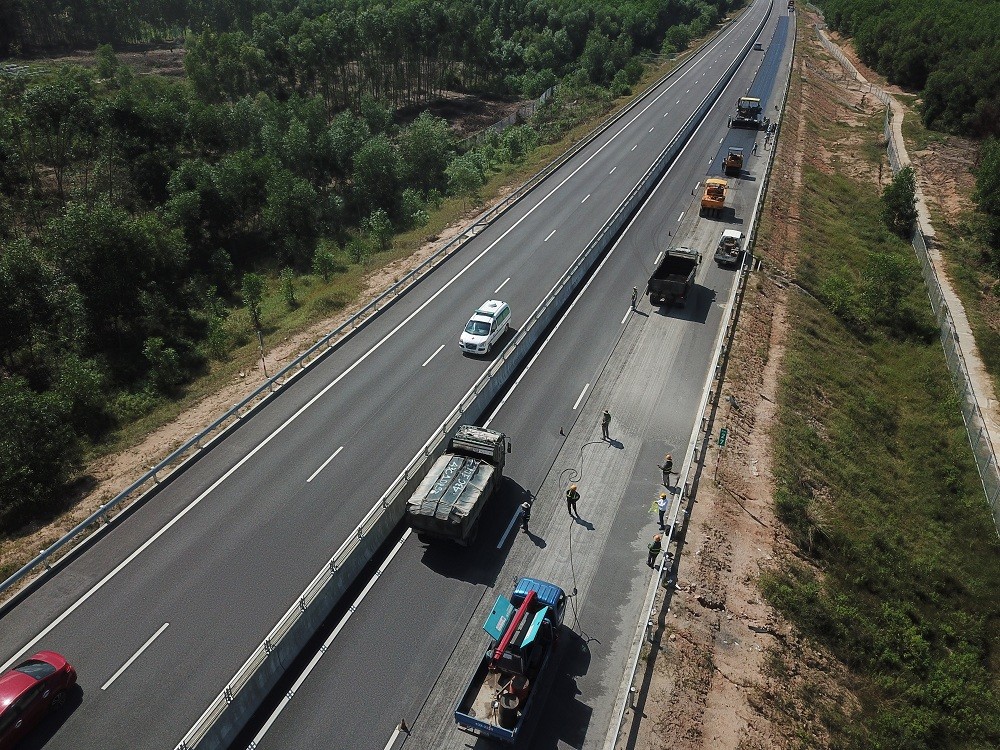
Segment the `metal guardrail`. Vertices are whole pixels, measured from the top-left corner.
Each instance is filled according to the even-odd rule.
[[[442,450],[450,433],[460,425],[478,416],[472,410],[477,401],[488,389],[498,387],[492,381],[517,357],[523,356],[547,325],[565,299],[567,292],[618,234],[624,225],[662,176],[706,112],[735,73],[739,63],[750,47],[750,43],[672,139],[601,230],[578,256],[540,305],[534,310],[514,338],[474,385],[341,546],[229,682],[178,745],[176,750],[192,750],[197,747],[215,747],[221,745],[219,724],[228,732],[232,727],[224,721],[226,713],[249,687],[256,684],[257,675],[301,620],[310,616],[310,607],[320,599],[326,587],[335,584],[338,573],[355,562],[352,558],[363,546],[376,547],[389,535],[383,520],[397,505],[411,483],[424,474],[428,465]],[[583,143],[589,142],[644,99],[640,97],[593,131]],[[683,64],[658,81],[651,90],[679,71]],[[582,145],[569,152],[574,155]]]
[[[770,153],[760,192],[752,213],[746,238],[743,262],[738,271],[739,277],[728,299],[723,325],[715,344],[716,358],[705,385],[698,412],[703,415],[698,426],[694,430],[684,457],[678,483],[681,490],[672,509],[665,539],[661,542],[663,550],[667,551],[673,542],[681,509],[691,500],[690,489],[694,470],[699,462],[698,445],[710,439],[711,424],[705,415],[713,393],[713,384],[721,376],[723,362],[728,354],[726,342],[732,338],[735,313],[739,308],[737,301],[744,291],[749,269],[749,260],[760,222],[760,212],[769,183],[771,170],[776,151],[774,147]],[[657,570],[650,580],[641,617],[638,621],[628,670],[617,699],[612,721],[605,739],[604,750],[612,750],[616,747],[633,692],[632,688],[642,652],[645,632],[652,624],[657,596],[663,583],[663,577],[668,569],[666,553],[664,554]],[[766,16],[736,62],[744,58],[766,22]],[[782,102],[783,109],[793,65],[789,65]],[[774,135],[775,145],[781,126],[781,118],[778,118]]]
[[[932,309],[939,326],[941,340],[952,381],[960,399],[960,407],[986,498],[990,505],[996,528],[1000,534],[1000,471],[986,422],[976,396],[959,342],[958,334],[935,267],[928,250],[929,241],[917,222],[911,237],[911,243],[920,263],[923,277]],[[868,88],[886,107],[883,129],[889,162],[894,175],[904,166],[892,133],[892,121],[893,113],[891,96],[879,86],[864,81]],[[857,81],[862,79],[854,65],[828,37],[818,25],[817,34],[824,46]]]

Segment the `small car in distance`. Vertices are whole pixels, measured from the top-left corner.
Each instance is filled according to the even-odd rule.
[[[460,347],[464,353],[477,354],[487,354],[495,342],[508,330],[511,312],[507,303],[499,300],[487,300],[473,314],[460,337]]]
[[[39,651],[0,676],[0,750],[8,750],[14,747],[19,740],[44,719],[51,709],[61,707],[69,696],[69,691],[76,683],[77,675],[75,670],[62,655],[52,651]]]
[[[763,45],[761,42],[757,42],[753,45],[753,49],[756,51],[763,51],[764,49]]]

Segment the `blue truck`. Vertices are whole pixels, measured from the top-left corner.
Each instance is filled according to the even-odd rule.
[[[544,701],[544,685],[549,681],[552,662],[565,612],[567,596],[559,586],[538,579],[523,577],[516,583],[511,599],[500,594],[483,628],[491,637],[491,642],[463,694],[455,711],[455,719],[461,729],[510,743],[515,743],[533,704]]]

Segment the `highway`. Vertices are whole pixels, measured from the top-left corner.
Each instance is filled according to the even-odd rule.
[[[0,619],[0,652],[8,664],[23,654],[44,648],[60,651],[78,668],[82,696],[64,721],[35,734],[24,747],[85,748],[173,747],[358,522],[486,367],[487,361],[464,357],[457,351],[457,334],[478,302],[498,294],[511,304],[515,328],[539,304],[568,265],[595,234],[743,44],[749,26],[768,9],[758,1],[748,21],[728,29],[699,58],[585,148],[475,239],[146,503]],[[400,711],[416,713],[460,631],[479,602],[504,560],[500,557],[459,559],[426,551],[407,540],[383,580],[398,576],[407,599],[379,623],[389,638],[368,631],[356,646],[368,663],[339,673],[348,698],[337,706],[350,720],[376,705],[365,693],[398,685],[398,665],[416,649],[422,660],[407,667],[412,684],[402,694]],[[518,485],[512,496],[537,491],[562,445],[552,422],[534,421],[546,415],[570,428],[580,379],[594,378],[619,332],[602,324],[554,338],[551,351],[564,355],[527,378],[521,390],[549,394],[524,405],[506,404],[516,448],[508,471]],[[613,285],[591,295],[603,317],[624,315],[631,286],[640,284],[652,259],[647,245],[636,246]],[[363,737],[382,748],[395,715],[363,725]],[[711,337],[692,331],[681,335],[691,345],[708,347]],[[405,627],[420,636],[415,646],[392,636]],[[690,314],[711,319],[704,297]],[[508,498],[490,510],[500,516],[517,502]],[[387,669],[381,673],[370,663],[373,652]],[[423,581],[423,571],[440,569],[434,581]],[[543,385],[551,380],[561,384],[558,395]],[[342,728],[337,735],[360,738]]]
[[[235,747],[277,750],[285,748],[492,747],[456,730],[451,712],[487,641],[480,627],[497,593],[506,593],[514,576],[538,575],[576,592],[563,668],[526,747],[602,748],[650,571],[643,564],[645,542],[655,529],[649,508],[659,489],[656,465],[666,451],[680,459],[698,420],[697,406],[715,353],[713,348],[736,274],[713,264],[710,255],[723,228],[745,227],[760,184],[765,132],[726,129],[735,99],[748,90],[771,104],[790,61],[787,15],[769,22],[760,39],[770,42],[767,54],[753,53],[686,150],[594,274],[511,393],[483,420],[514,439],[504,490],[488,507],[476,545],[468,550],[445,544],[425,545],[409,534],[387,548],[385,561],[351,615],[331,621],[322,649],[306,654],[292,671],[301,678],[276,688],[274,699]],[[628,312],[631,287],[643,288],[658,249],[674,241],[699,248],[706,254],[688,307],[664,312],[641,301],[635,314]],[[731,182],[735,211],[720,219],[700,218],[691,189],[707,173],[718,176],[727,147],[744,144],[748,158],[743,179]],[[560,497],[570,475],[581,484],[583,524],[570,522]],[[533,498],[531,535],[510,528],[520,502]],[[597,415],[613,400],[612,445],[601,442]],[[393,732],[403,718],[411,734]],[[749,155],[756,138],[759,155]]]

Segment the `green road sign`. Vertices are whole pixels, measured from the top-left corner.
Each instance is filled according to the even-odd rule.
[[[718,445],[720,448],[725,446],[727,441],[728,433],[728,428],[721,428],[718,440]]]

